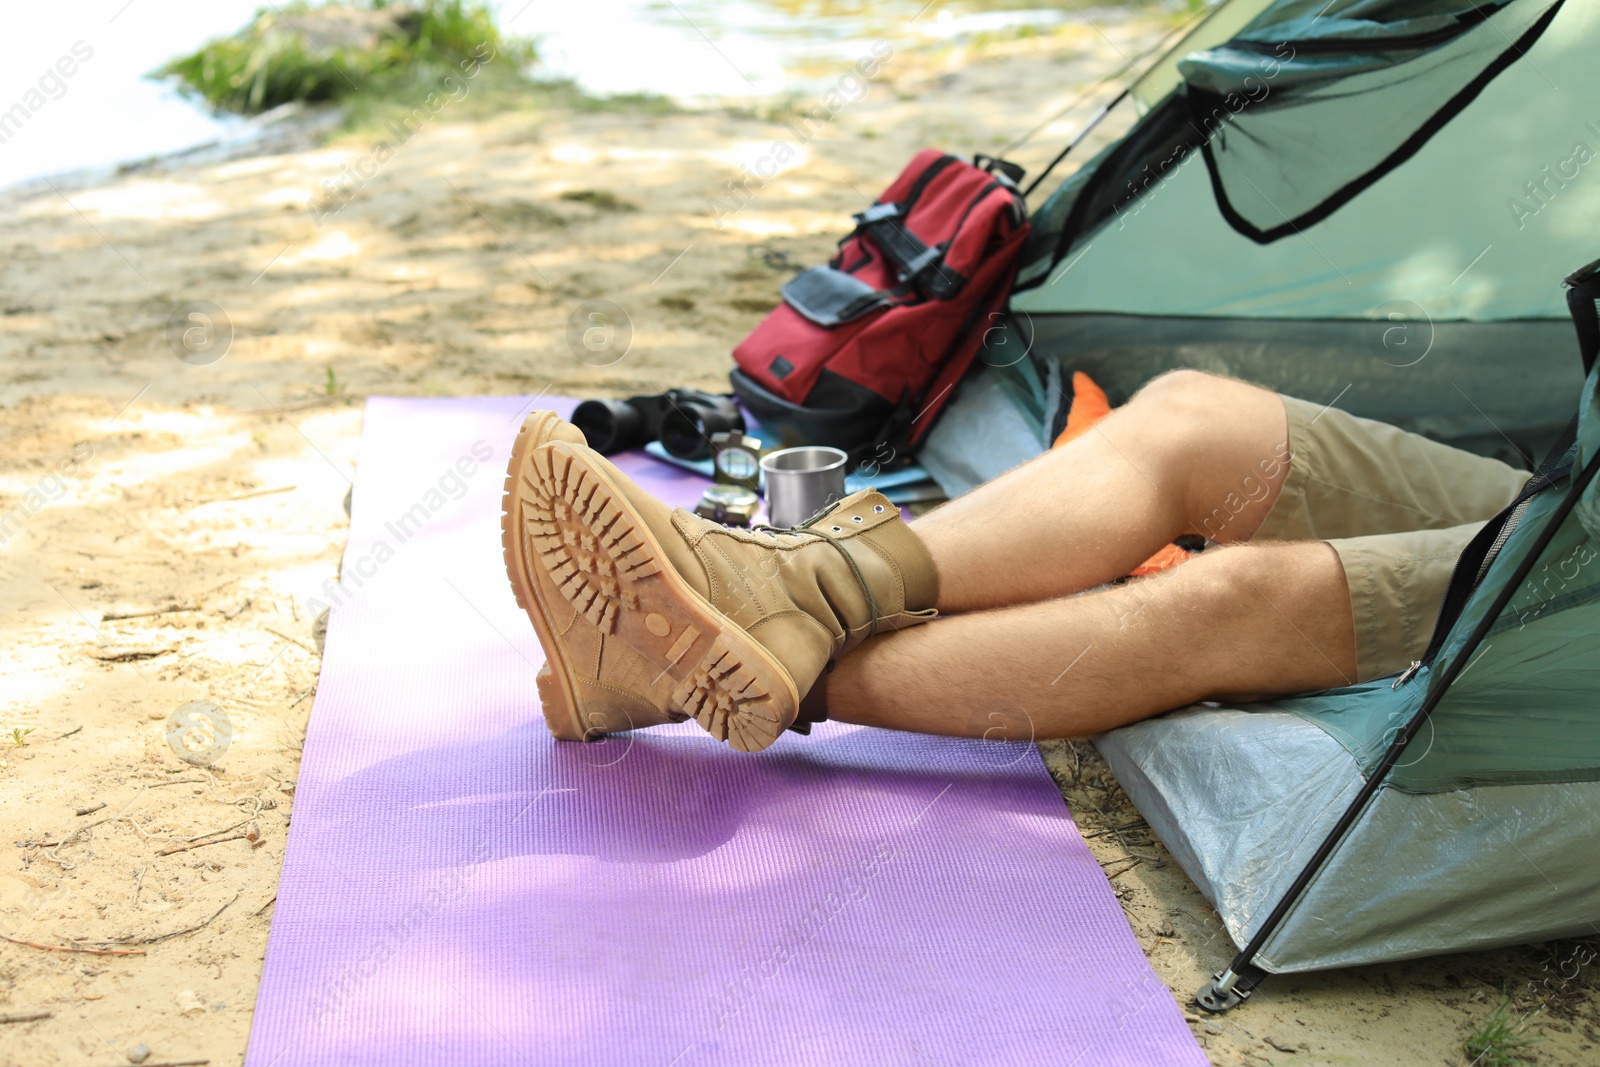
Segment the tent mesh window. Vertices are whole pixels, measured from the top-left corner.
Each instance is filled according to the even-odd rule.
[[[1222,212],[1238,231],[1262,243],[1284,238],[1318,222],[1405,160],[1474,99],[1499,72],[1525,55],[1561,7],[1560,0],[1419,4],[1412,0],[1347,0],[1330,4],[1306,1],[1274,6],[1231,42],[1185,58],[1178,66],[1187,83],[1188,121],[1208,135],[1200,142]],[[1395,108],[1393,92],[1404,91],[1408,107]]]

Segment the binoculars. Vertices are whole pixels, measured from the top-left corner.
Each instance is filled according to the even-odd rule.
[[[745,430],[743,417],[732,397],[676,388],[659,395],[632,397],[622,401],[588,400],[578,404],[570,421],[584,433],[588,446],[605,456],[640,447],[652,440],[659,440],[669,455],[682,460],[705,460],[712,456],[711,434]]]

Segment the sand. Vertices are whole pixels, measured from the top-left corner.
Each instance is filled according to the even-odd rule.
[[[0,637],[6,650],[0,706],[0,914],[1,1063],[117,1064],[141,1044],[158,1061],[242,1061],[319,663],[317,623],[306,603],[338,568],[364,395],[613,394],[678,385],[721,386],[730,348],[762,317],[791,267],[820,261],[859,209],[924,145],[991,151],[1054,112],[1154,35],[1153,26],[1130,22],[1018,41],[887,57],[866,96],[813,125],[785,168],[732,205],[725,185],[795,132],[798,113],[817,107],[684,110],[447,102],[393,153],[373,153],[381,130],[329,136],[325,119],[292,117],[252,153],[158,161],[114,176],[0,193],[0,515],[21,515],[0,533]],[[1271,981],[1243,1011],[1190,1021],[1215,1064],[1462,1063],[1461,1040],[1506,996],[1529,1037],[1529,1062],[1576,1065],[1600,1060],[1593,944],[1566,943]],[[1213,912],[1133,812],[1087,743],[1045,745],[1047,759],[1155,968],[1181,1004],[1233,951]],[[228,748],[208,767],[181,761],[168,741],[168,718],[191,701],[214,703],[232,727]],[[591,299],[621,307],[632,339],[599,357],[568,345],[569,320]],[[1054,125],[1021,157],[1037,165],[1083,113]],[[348,172],[334,212],[321,184]]]

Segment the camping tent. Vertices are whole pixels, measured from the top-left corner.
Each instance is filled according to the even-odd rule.
[[[1224,0],[1133,86],[1125,106],[1145,109],[1128,134],[1079,169],[1036,209],[1009,315],[988,331],[987,372],[967,384],[965,409],[943,417],[923,461],[950,492],[961,492],[1040,448],[1050,427],[1064,421],[1060,369],[1086,371],[1119,404],[1152,375],[1179,365],[1227,373],[1528,466],[1561,429],[1579,384],[1558,280],[1592,257],[1600,211],[1600,117],[1592,57],[1600,36],[1600,11],[1560,0]]]
[[[1128,793],[1219,912],[1243,953],[1200,1000],[1215,1010],[1233,1005],[1264,973],[1307,970],[1600,931],[1600,698],[1600,504],[1591,477],[1600,440],[1595,376],[1581,373],[1560,278],[1600,248],[1600,121],[1593,56],[1600,41],[1600,6],[1548,0],[1223,0],[1131,89],[1141,114],[1128,133],[1064,180],[1037,211],[1007,318],[988,332],[983,366],[931,434],[922,462],[952,491],[960,491],[1040,449],[1063,420],[1062,380],[1084,369],[1119,403],[1151,376],[1179,365],[1221,371],[1530,466],[1562,433],[1581,394],[1584,421],[1554,480],[1522,505],[1481,565],[1462,567],[1426,662],[1407,676],[1243,708],[1194,707],[1102,736],[1099,744]],[[1594,312],[1591,292],[1573,306]]]

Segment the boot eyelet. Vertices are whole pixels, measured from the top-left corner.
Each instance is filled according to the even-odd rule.
[[[842,532],[842,527],[835,525],[831,527],[832,532],[837,533]]]
[[[874,513],[882,513],[886,510],[883,505],[874,505]]]
[[[860,516],[853,516],[852,519],[853,522],[859,524],[865,520]]]

